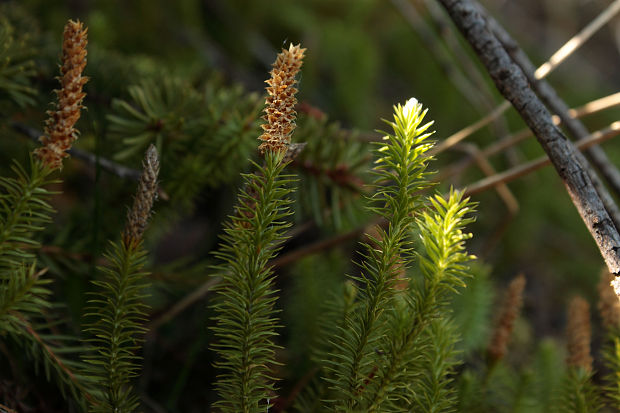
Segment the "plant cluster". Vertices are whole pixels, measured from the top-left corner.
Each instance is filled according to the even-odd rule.
[[[208,353],[208,365],[197,369],[208,379],[198,383],[206,395],[201,411],[245,412],[286,411],[315,412],[504,412],[613,412],[620,403],[620,303],[610,286],[613,276],[603,273],[598,304],[605,331],[602,357],[592,353],[591,316],[588,301],[575,296],[567,311],[566,351],[557,341],[528,342],[524,319],[520,315],[528,294],[525,276],[519,275],[508,286],[503,300],[494,300],[489,272],[466,248],[476,204],[453,187],[444,192],[432,183],[433,121],[424,121],[428,111],[415,97],[397,105],[380,142],[359,141],[315,109],[297,102],[298,80],[307,50],[293,43],[278,54],[270,72],[262,119],[260,98],[215,79],[169,74],[148,63],[135,69],[144,77],[121,94],[105,97],[107,105],[93,107],[90,126],[82,121],[87,136],[78,140],[79,120],[88,101],[87,30],[81,22],[69,20],[64,29],[57,101],[48,113],[39,146],[30,152],[27,162],[14,160],[10,177],[0,178],[0,411],[28,411],[35,401],[47,400],[52,392],[30,390],[31,382],[62,391],[62,407],[44,406],[40,411],[113,412],[156,411],[147,377],[155,377],[176,399],[189,382],[193,361]],[[128,180],[137,180],[137,190],[124,222],[118,208],[107,208],[106,225],[85,243],[92,243],[94,256],[85,258],[71,249],[83,245],[72,240],[82,229],[70,223],[80,216],[52,218],[76,158],[87,158],[93,150],[94,180],[108,179],[112,194],[106,202],[96,193],[93,210],[105,209],[102,203],[126,204]],[[0,16],[0,101],[12,109],[35,105],[33,48],[22,46],[32,39],[16,37],[14,22]],[[195,212],[197,206],[220,215],[207,226],[220,240],[203,238],[210,247],[205,259],[185,256],[162,263],[157,256],[161,249],[155,240]],[[284,263],[307,220],[327,232],[347,230],[364,236],[354,247],[355,266],[349,266],[339,249],[302,259],[287,267]],[[156,347],[185,339],[192,342],[185,364],[174,370],[175,360],[155,360]],[[180,336],[171,320],[187,309],[182,302],[195,300],[203,304],[199,315],[188,315],[192,338]],[[71,303],[60,286],[77,285],[76,274],[88,281],[85,302]],[[171,309],[160,303],[189,289],[191,294]],[[22,131],[32,127],[6,117]],[[113,179],[102,177],[103,169],[119,176]],[[141,158],[141,170],[130,168]],[[234,204],[225,197],[236,191]],[[91,82],[99,82],[93,69]]]

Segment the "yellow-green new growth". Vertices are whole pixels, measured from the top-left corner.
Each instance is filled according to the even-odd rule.
[[[360,411],[367,407],[368,396],[377,367],[372,363],[376,358],[376,350],[387,326],[382,317],[391,307],[397,291],[394,287],[399,280],[399,274],[408,267],[411,260],[411,246],[409,237],[416,211],[422,204],[418,192],[429,184],[425,177],[426,164],[429,158],[425,153],[433,146],[427,139],[431,134],[426,132],[433,122],[422,124],[426,111],[416,99],[410,99],[404,104],[394,106],[394,122],[386,122],[393,128],[393,133],[387,133],[376,152],[378,156],[373,170],[376,192],[370,198],[371,204],[369,208],[388,220],[387,230],[381,228],[376,236],[371,238],[371,243],[366,245],[367,255],[361,265],[362,273],[358,280],[363,286],[359,310],[348,319],[341,334],[343,338],[334,338],[332,342],[341,342],[342,346],[334,351],[333,358],[342,362],[335,365],[326,365],[327,373],[326,380],[330,383],[335,395],[335,410]]]

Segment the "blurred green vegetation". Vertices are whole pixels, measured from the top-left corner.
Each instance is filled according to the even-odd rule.
[[[0,20],[9,22],[14,43],[22,46],[25,62],[19,82],[27,87],[17,95],[2,88],[4,61],[0,61],[0,175],[8,176],[10,159],[24,160],[36,144],[13,128],[14,121],[41,131],[56,83],[62,28],[68,18],[81,19],[89,27],[87,108],[77,126],[82,133],[76,147],[137,169],[145,146],[156,142],[162,151],[162,194],[146,241],[153,280],[150,302],[154,323],[189,293],[205,284],[223,220],[231,213],[240,173],[247,171],[258,129],[264,82],[277,51],[290,41],[308,49],[299,84],[300,118],[294,141],[309,142],[293,169],[301,179],[294,219],[299,229],[283,249],[283,255],[347,231],[360,232],[371,218],[359,205],[370,162],[368,140],[377,139],[382,117],[389,117],[392,105],[415,95],[429,110],[439,142],[488,113],[501,100],[483,72],[482,83],[471,82],[484,93],[485,106],[468,100],[448,76],[472,54],[456,33],[458,51],[449,52],[451,67],[438,60],[438,45],[445,45],[446,21],[435,20],[423,0],[410,1],[435,40],[433,44],[409,23],[397,1],[369,0],[176,0],[67,0],[0,1]],[[473,197],[480,203],[470,250],[485,260],[485,281],[463,300],[504,285],[520,271],[528,278],[524,315],[530,326],[517,333],[537,352],[523,356],[536,364],[557,365],[549,349],[558,343],[540,340],[545,336],[561,339],[566,303],[576,293],[596,303],[596,284],[603,261],[554,170],[548,167],[508,184],[519,204],[519,212],[512,218],[494,190]],[[52,286],[72,331],[78,332],[86,294],[107,240],[117,238],[136,183],[132,179],[118,177],[73,157],[63,169],[62,195],[54,198],[55,222],[43,235],[40,257],[54,281]],[[205,296],[162,324],[146,338],[144,371],[137,387],[148,411],[202,412],[215,396],[208,386],[214,376],[208,344],[212,339]],[[356,236],[350,236],[319,254],[277,268],[284,320],[298,320],[292,328],[281,333],[287,343],[284,395],[305,375],[308,361],[300,358],[318,328],[313,322],[323,300],[345,273],[356,271],[349,263],[356,257]],[[515,37],[534,61],[540,63],[604,7],[603,1],[483,2]],[[620,81],[609,72],[619,61],[611,30],[603,30],[549,78],[560,94],[573,107],[617,91]],[[498,172],[544,154],[533,138],[490,160]],[[467,139],[481,148],[524,126],[512,109],[502,120]],[[52,400],[47,407],[25,411],[63,411],[52,390],[34,380],[25,387],[24,406],[32,406],[33,400]],[[464,351],[481,351],[485,323],[462,320],[471,330],[463,344]],[[443,182],[439,188],[462,187],[485,176],[476,167]],[[618,119],[618,108],[585,118],[585,123],[593,132]],[[458,150],[441,153],[431,168],[439,170],[466,156]],[[140,106],[138,91],[164,96],[156,109]],[[614,163],[620,162],[620,146],[614,140],[603,145]],[[144,123],[122,124],[134,111],[149,115]],[[0,399],[15,388],[0,376]],[[481,307],[475,316],[489,321],[494,311]]]

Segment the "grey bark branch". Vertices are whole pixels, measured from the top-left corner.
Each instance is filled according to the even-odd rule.
[[[574,204],[596,243],[611,273],[620,274],[620,236],[591,180],[586,168],[587,161],[553,123],[549,112],[530,87],[528,80],[522,71],[513,61],[502,45],[489,28],[478,4],[470,0],[440,0],[455,24],[472,47],[486,68],[499,91],[515,108],[533,132],[550,159],[563,182]]]
[[[570,108],[557,94],[554,88],[544,79],[537,79],[535,75],[536,68],[508,32],[491,16],[486,16],[490,28],[517,65],[522,69],[531,86],[546,106],[551,110],[556,113],[570,135],[577,141],[587,138],[590,133],[582,122],[578,119],[570,116]],[[609,160],[603,149],[598,146],[593,146],[584,152],[586,156],[616,194],[620,196],[620,172]],[[620,210],[610,194],[597,175],[587,164],[586,166],[592,182],[600,196],[606,209],[613,221],[616,229],[620,229]]]
[[[102,157],[98,157],[91,153],[76,148],[72,148],[67,152],[76,158],[80,159],[92,165],[99,165],[104,170],[122,178],[129,178],[135,180],[139,180],[141,172],[136,169],[129,168]],[[16,131],[28,137],[33,141],[38,142],[42,132],[18,122],[11,122],[11,127]]]

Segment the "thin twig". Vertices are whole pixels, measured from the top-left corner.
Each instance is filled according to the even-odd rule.
[[[539,142],[549,157],[565,186],[574,204],[596,243],[611,273],[620,274],[620,236],[589,176],[585,166],[587,162],[583,156],[551,121],[551,115],[530,87],[527,79],[520,68],[514,63],[502,45],[493,34],[487,25],[487,21],[476,2],[468,0],[440,0],[456,25],[478,55],[500,92],[515,108],[529,127],[533,130]]]
[[[568,106],[557,94],[554,88],[545,79],[537,79],[535,75],[536,68],[508,32],[492,17],[488,15],[488,22],[489,26],[516,64],[520,66],[533,89],[547,107],[557,114],[567,131],[576,140],[584,139],[589,135],[589,131],[581,121],[570,116]],[[610,162],[602,148],[594,146],[585,151],[586,156],[615,192],[620,196],[620,172]],[[586,163],[588,173],[592,181],[617,229],[620,229],[620,211],[606,188],[602,183],[594,170]]]
[[[453,147],[456,149],[461,149],[472,157],[481,171],[488,177],[497,175],[497,173],[491,164],[476,145],[471,143],[463,143]],[[519,205],[517,200],[505,183],[499,183],[496,186],[496,190],[500,198],[505,204],[510,216],[515,216],[519,209]]]
[[[620,105],[620,92],[591,101],[577,108],[568,110],[571,117],[580,118],[607,109]],[[529,128],[525,128],[517,132],[501,139],[481,150],[481,155],[487,158],[500,152],[524,140],[533,136],[532,132]],[[476,161],[471,157],[461,160],[449,166],[443,168],[437,176],[437,181],[442,181],[447,178],[461,173]],[[561,120],[556,114],[551,118],[555,125],[561,125]]]
[[[459,64],[465,74],[466,79],[473,84],[474,89],[478,92],[481,100],[481,108],[484,108],[484,113],[491,111],[497,104],[497,99],[491,90],[492,86],[485,80],[484,75],[474,62],[472,55],[466,52],[458,38],[458,34],[454,31],[449,18],[445,12],[435,0],[424,0],[426,8],[438,29],[440,34],[451,53],[455,64]],[[492,123],[492,134],[502,136],[508,134],[508,126],[505,117],[498,116]]]
[[[501,173],[483,179],[465,188],[465,195],[473,195],[494,187],[501,184],[510,182],[529,173],[539,169],[551,163],[549,157],[545,156],[515,167]],[[612,124],[607,128],[603,130],[595,132],[587,138],[576,143],[576,149],[583,150],[594,145],[597,145],[616,136],[620,135],[620,120]]]
[[[149,323],[146,328],[151,334],[161,326],[174,318],[194,303],[198,301],[208,294],[221,280],[221,277],[213,277],[202,284],[199,288],[194,290],[172,306],[171,308],[156,319]]]
[[[409,0],[390,0],[399,13],[416,32],[429,52],[432,53],[439,67],[448,79],[468,102],[477,106],[481,106],[485,104],[485,100],[481,95],[479,89],[475,87],[471,82],[458,68],[442,43],[438,41],[435,34],[418,12]]]
[[[141,171],[126,167],[117,163],[102,157],[98,157],[93,154],[76,148],[72,148],[67,152],[71,155],[92,165],[99,165],[104,170],[122,178],[130,178],[134,180],[139,180]],[[10,125],[16,132],[20,133],[34,141],[39,143],[39,139],[43,133],[19,122],[11,121]]]
[[[430,152],[431,155],[435,155],[442,152],[451,147],[483,128],[503,114],[510,106],[510,102],[506,101],[499,105],[488,114],[479,120],[457,132],[444,140],[438,143]]]
[[[536,70],[535,75],[536,79],[543,79],[562,63],[568,57],[581,46],[594,34],[614,17],[620,10],[620,0],[615,0],[601,13],[576,35],[574,36],[549,58],[547,62],[542,65]]]
[[[616,0],[576,35],[567,42],[542,65],[537,69],[535,74],[537,79],[541,79],[545,77],[558,67],[568,56],[584,44],[587,40],[616,14],[620,11],[620,0]],[[510,103],[505,101],[501,104],[488,115],[478,121],[447,138],[445,142],[436,147],[435,153],[438,153],[459,142],[481,129],[500,116],[510,107]]]
[[[325,240],[321,240],[315,243],[299,249],[290,252],[274,259],[269,262],[268,266],[276,268],[285,266],[304,257],[333,247],[345,241],[358,237],[366,229],[366,225],[343,234],[341,234]],[[177,316],[186,309],[198,301],[202,299],[221,281],[221,277],[215,277],[208,280],[195,290],[185,296],[164,313],[148,325],[149,334],[154,333],[159,327]]]

